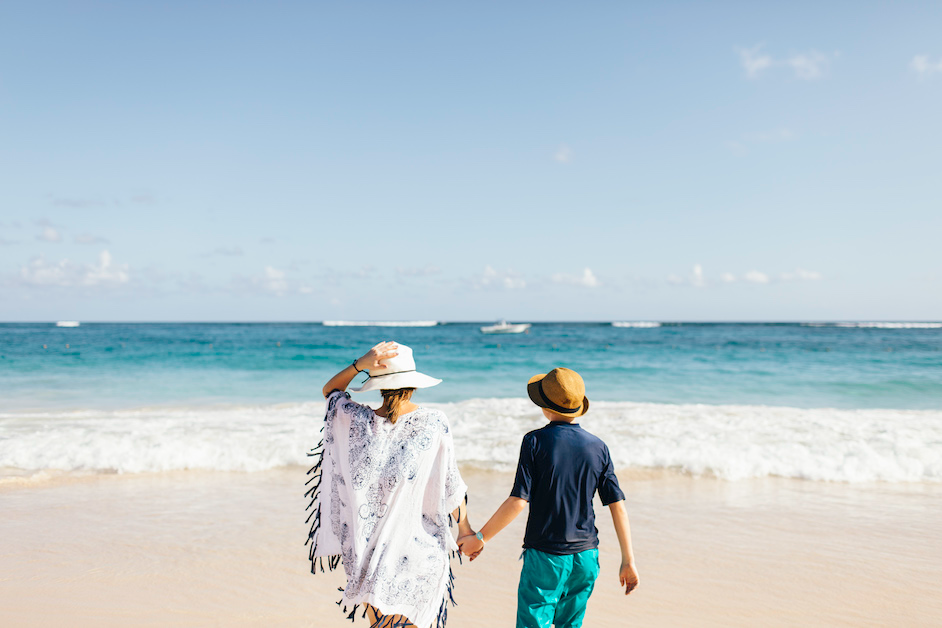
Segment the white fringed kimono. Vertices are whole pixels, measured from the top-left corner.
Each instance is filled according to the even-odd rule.
[[[354,609],[348,617],[354,620],[357,605],[367,603],[377,608],[385,615],[404,615],[419,628],[443,627],[448,614],[444,603],[451,598],[452,575],[449,556],[458,549],[450,530],[450,514],[463,502],[467,489],[457,469],[452,438],[446,416],[438,410],[421,408],[400,417],[394,425],[368,407],[352,401],[347,393],[335,391],[328,396],[323,441],[312,453],[316,464],[309,473],[311,505],[309,542],[313,573],[318,562],[322,572],[325,558],[331,570],[342,561],[347,578],[341,604]]]

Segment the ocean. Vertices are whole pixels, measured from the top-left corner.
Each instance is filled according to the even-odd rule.
[[[770,476],[850,483],[942,482],[942,323],[859,322],[835,323],[669,323],[665,322],[537,323],[525,334],[489,335],[479,332],[483,323],[440,323],[433,321],[370,324],[336,321],[322,323],[170,324],[90,323],[68,329],[50,324],[0,324],[0,481],[56,473],[137,473],[200,469],[253,472],[303,463],[322,421],[321,387],[331,375],[381,340],[394,340],[413,347],[419,370],[444,380],[440,386],[418,391],[415,401],[444,409],[452,421],[460,461],[467,466],[501,470],[513,469],[521,436],[545,422],[525,396],[528,377],[561,365],[583,374],[592,406],[582,425],[605,439],[619,468],[669,471],[730,480]],[[367,393],[361,399],[378,404],[379,393]]]

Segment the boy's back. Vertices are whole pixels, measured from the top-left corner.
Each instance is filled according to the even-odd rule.
[[[511,495],[529,501],[530,509],[523,546],[556,555],[571,554],[598,547],[598,536],[593,505],[594,494],[597,490],[604,505],[624,499],[613,468],[608,448],[602,440],[583,429],[579,424],[560,421],[552,421],[542,428],[531,432],[523,438],[515,482]]]
[[[527,386],[528,396],[542,411],[550,424],[524,435],[514,486],[510,495],[481,529],[458,539],[459,549],[474,560],[488,541],[515,518],[529,503],[530,511],[524,541],[523,563],[518,589],[517,628],[581,628],[587,604],[599,572],[598,538],[592,501],[597,490],[604,505],[609,506],[622,554],[619,580],[628,594],[638,584],[623,493],[618,485],[607,446],[600,439],[585,431],[574,421],[588,412],[589,404],[583,379],[574,371],[560,367],[531,378]]]

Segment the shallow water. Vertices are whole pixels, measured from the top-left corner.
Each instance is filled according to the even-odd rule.
[[[417,402],[439,406],[451,417],[461,462],[483,469],[512,469],[522,434],[543,424],[543,418],[525,398],[525,383],[530,376],[561,364],[579,370],[585,377],[592,408],[583,422],[587,429],[604,437],[621,469],[663,469],[730,480],[770,476],[845,482],[937,482],[942,480],[942,327],[890,324],[644,324],[639,326],[586,323],[535,324],[527,335],[485,335],[472,323],[394,327],[306,324],[84,324],[77,328],[58,328],[50,324],[3,324],[0,333],[0,483],[51,471],[104,473],[156,472],[186,469],[258,471],[304,462],[306,450],[315,444],[322,414],[321,386],[334,373],[379,340],[392,338],[414,347],[420,370],[443,378],[442,385],[417,392]],[[376,404],[378,392],[355,397]]]

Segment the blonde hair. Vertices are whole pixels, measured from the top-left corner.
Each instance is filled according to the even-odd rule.
[[[402,388],[398,389],[388,389],[380,390],[386,410],[386,419],[395,424],[401,414],[401,407],[403,403],[410,400],[416,388]]]

